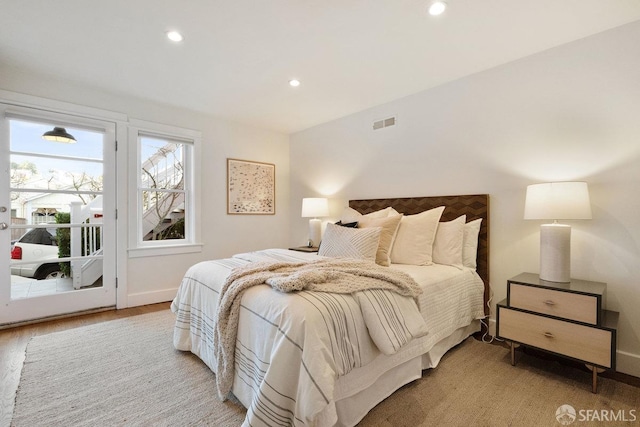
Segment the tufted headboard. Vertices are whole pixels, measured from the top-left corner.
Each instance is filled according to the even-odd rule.
[[[467,216],[467,222],[480,218],[482,219],[479,235],[477,258],[477,272],[484,282],[484,288],[485,314],[489,315],[487,303],[490,297],[489,256],[489,195],[484,193],[479,195],[468,195],[398,198],[383,199],[349,200],[349,206],[363,214],[369,213],[390,206],[399,212],[408,215],[416,214],[440,206],[446,206],[440,221],[450,221],[463,214]]]

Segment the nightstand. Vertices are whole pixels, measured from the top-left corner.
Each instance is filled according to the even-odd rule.
[[[598,368],[602,368],[615,370],[616,358],[616,340],[618,313],[604,309],[604,303],[606,287],[605,283],[573,279],[567,283],[558,283],[541,280],[537,274],[523,273],[508,280],[507,287],[507,298],[497,304],[497,318],[496,335],[500,338],[510,341],[511,353],[511,363],[515,366],[515,344],[521,344],[573,359],[585,363],[592,371],[592,392],[597,393],[597,378]]]
[[[318,247],[314,247],[302,246],[300,247],[293,247],[288,249],[291,250],[303,252],[312,253],[318,252],[319,248]]]

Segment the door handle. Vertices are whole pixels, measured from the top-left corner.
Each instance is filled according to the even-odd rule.
[[[0,224],[0,230],[5,230],[9,227],[7,223],[3,222],[1,223]]]

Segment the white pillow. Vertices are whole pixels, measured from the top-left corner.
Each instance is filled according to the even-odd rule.
[[[462,254],[464,266],[475,269],[477,268],[476,262],[478,245],[478,239],[482,218],[480,218],[465,224],[463,232],[463,250]]]
[[[440,218],[445,207],[441,206],[415,215],[407,215],[403,216],[391,251],[391,262],[399,264],[426,265],[432,265],[432,259],[433,243]]]
[[[449,222],[440,222],[437,229],[433,247],[433,262],[438,264],[449,265],[462,268],[463,254],[463,246],[464,228],[466,220],[466,215],[463,215]]]
[[[361,229],[345,227],[339,226],[328,222],[326,228],[319,250],[319,255],[338,258],[346,258],[363,259],[375,261],[380,238],[381,228],[376,227]]]
[[[358,228],[380,227],[381,229],[380,238],[376,256],[376,263],[383,266],[390,266],[390,253],[402,216],[403,215],[398,215],[382,218],[371,218],[365,215],[360,218],[358,224]]]
[[[385,218],[391,214],[392,208],[388,207],[381,210],[372,212],[368,214],[363,215],[354,209],[348,207],[344,209],[342,214],[339,220],[344,224],[355,222],[359,222],[362,217],[373,218]]]

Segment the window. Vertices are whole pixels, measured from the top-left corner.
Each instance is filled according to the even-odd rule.
[[[140,162],[138,194],[138,204],[141,208],[142,221],[139,236],[143,241],[156,240],[185,240],[185,215],[188,200],[185,184],[185,178],[186,156],[190,148],[188,144],[168,140],[142,134],[139,135]]]
[[[194,152],[199,139],[199,134],[192,131],[135,121],[136,126],[130,128],[130,144],[135,146],[136,153],[135,158],[135,172],[130,176],[136,181],[135,190],[130,193],[135,194],[136,218],[130,241],[130,249],[141,249],[160,248],[169,249],[169,253],[184,252],[186,246],[197,244],[197,237],[195,183],[194,177],[196,164]],[[150,253],[143,251],[137,254],[143,256]]]

